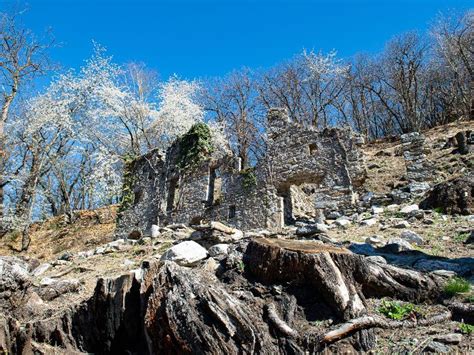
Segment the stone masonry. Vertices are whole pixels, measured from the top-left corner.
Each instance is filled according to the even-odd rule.
[[[360,147],[364,140],[349,129],[329,128],[319,131],[311,127],[304,127],[290,121],[284,109],[271,109],[268,113],[268,147],[266,156],[253,168],[241,169],[238,156],[219,156],[213,153],[190,172],[179,171],[177,161],[181,147],[177,140],[164,155],[155,150],[131,163],[133,202],[119,213],[117,237],[125,237],[131,234],[150,235],[153,223],[162,226],[175,223],[194,224],[210,220],[219,221],[244,230],[263,228],[277,230],[296,221],[319,221],[326,212],[343,210],[352,206],[357,198],[357,190],[365,180],[366,172]]]
[[[402,135],[401,138],[403,150],[403,154],[407,171],[407,178],[410,190],[413,193],[420,193],[426,191],[429,187],[428,181],[430,180],[431,173],[431,169],[427,161],[424,152],[424,146],[425,136],[417,132],[413,132],[411,133]]]

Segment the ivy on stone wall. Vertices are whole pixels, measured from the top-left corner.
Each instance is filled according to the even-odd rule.
[[[239,174],[243,177],[242,182],[243,187],[248,190],[256,186],[257,186],[257,178],[255,174],[255,169],[253,168],[247,168],[240,171]]]
[[[133,173],[133,165],[135,161],[136,156],[130,154],[126,154],[123,158],[124,162],[124,170],[122,188],[122,192],[119,209],[119,213],[129,208],[134,202],[134,197],[135,199],[133,188],[136,182],[136,177]]]
[[[177,163],[178,168],[183,171],[187,170],[191,170],[198,166],[203,160],[207,159],[214,150],[211,137],[211,132],[208,126],[204,123],[198,123],[193,125],[189,131],[179,138],[178,143],[180,147]]]

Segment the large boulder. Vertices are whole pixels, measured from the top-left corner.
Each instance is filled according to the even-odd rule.
[[[184,241],[174,246],[169,249],[162,255],[161,260],[164,261],[166,260],[173,261],[183,266],[191,266],[195,264],[201,260],[206,258],[208,254],[205,248],[193,241]]]
[[[474,177],[467,176],[463,177],[460,177],[438,184],[429,192],[427,194],[424,200],[420,204],[421,209],[438,209],[442,212],[448,214],[458,214],[465,215],[474,214],[474,201],[473,197],[474,193]]]

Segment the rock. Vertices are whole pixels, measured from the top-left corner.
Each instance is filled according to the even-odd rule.
[[[464,242],[464,244],[474,244],[474,231],[471,231],[468,237]]]
[[[389,211],[394,212],[399,210],[400,208],[401,207],[397,204],[392,204],[390,205],[389,205],[385,208]]]
[[[416,233],[412,231],[408,230],[401,232],[400,238],[407,241],[411,243],[411,244],[422,245],[424,242],[423,238]]]
[[[32,275],[36,277],[37,277],[41,275],[47,271],[47,270],[51,268],[52,265],[49,263],[44,263],[40,265],[40,266],[33,270]]]
[[[405,229],[410,227],[410,223],[407,221],[401,221],[397,222],[397,223],[393,225],[393,228],[401,229]]]
[[[415,195],[419,195],[424,193],[428,190],[430,189],[430,185],[426,182],[413,182],[408,185],[408,186],[410,193],[414,194]]]
[[[97,247],[94,252],[95,255],[101,255],[105,253],[106,249],[105,247]]]
[[[384,257],[380,256],[369,256],[366,258],[374,262],[379,263],[386,264],[387,262],[387,261]]]
[[[312,235],[318,233],[326,233],[328,232],[328,228],[325,224],[317,223],[318,224],[310,225],[305,225],[297,228],[295,234],[299,236],[303,236]]]
[[[211,245],[218,243],[231,243],[240,240],[245,236],[241,230],[227,226],[222,223],[218,222],[210,222],[210,224],[202,225],[197,225],[193,227],[196,229],[191,235],[192,240],[198,241],[206,246]]]
[[[31,284],[31,279],[28,270],[28,264],[19,258],[15,257],[0,256],[0,315],[2,314],[2,310],[10,310],[13,304],[20,305],[27,301],[30,293],[29,288]]]
[[[336,225],[341,227],[346,228],[350,226],[352,222],[348,219],[345,217],[340,217],[342,218],[338,218],[335,222]]]
[[[373,218],[369,219],[367,219],[360,222],[360,225],[363,226],[373,226],[377,224],[378,223],[377,219]]]
[[[141,231],[135,231],[137,230],[130,232],[128,235],[128,239],[135,240],[139,240],[142,236],[142,235]]]
[[[93,250],[87,250],[89,251],[78,252],[77,255],[78,257],[83,258],[88,258],[94,255],[95,253],[95,251]]]
[[[38,294],[42,299],[46,301],[50,301],[66,293],[79,291],[80,286],[80,282],[76,279],[67,279],[65,280],[48,280],[47,284],[42,283],[42,287],[38,290]]]
[[[197,263],[197,262],[206,258],[208,254],[205,248],[193,241],[184,241],[174,246],[169,249],[162,255],[161,260],[164,261],[166,260],[173,261],[183,266],[191,266]]]
[[[451,349],[447,346],[441,343],[434,341],[430,341],[425,347],[423,351],[428,351],[438,353],[448,353],[450,350]]]
[[[369,237],[365,240],[366,243],[376,247],[381,247],[386,244],[385,243],[383,239],[379,236],[376,235]]]
[[[328,219],[332,219],[334,220],[341,217],[342,216],[341,213],[340,213],[336,211],[331,211],[333,212],[329,212],[326,217]]]
[[[131,266],[135,265],[135,261],[134,263],[133,261],[128,259],[124,259],[122,263],[122,265],[128,267],[126,266]]]
[[[400,212],[407,215],[411,213],[413,211],[415,211],[419,209],[419,206],[415,204],[414,204],[403,207],[400,211]]]
[[[153,224],[151,227],[151,238],[157,238],[159,237],[161,233],[160,234],[160,229],[158,225]]]
[[[400,252],[412,250],[413,248],[409,242],[403,239],[399,238],[391,238],[384,247],[380,248],[382,252],[382,249],[384,252],[395,253],[400,253]]]
[[[458,214],[465,215],[474,214],[474,176],[466,176],[457,178],[438,184],[429,192],[419,206],[424,209],[435,209],[447,214]]]
[[[424,224],[429,225],[433,225],[435,223],[433,219],[427,218],[426,217],[423,221]]]
[[[419,209],[415,210],[414,210],[408,213],[408,217],[411,218],[415,218],[419,220],[423,219],[424,217],[424,211]]]
[[[375,206],[372,206],[371,209],[372,214],[380,214],[384,212],[384,208]]]
[[[215,273],[218,269],[219,267],[219,263],[213,258],[208,258],[208,259],[204,261],[204,262],[200,268],[201,269],[211,273]]]
[[[463,337],[462,334],[456,333],[449,333],[447,334],[438,336],[433,339],[434,341],[446,344],[458,344],[462,341]]]
[[[59,260],[69,261],[72,260],[73,256],[73,254],[69,252],[66,252],[62,254],[58,259]]]
[[[210,256],[214,257],[214,256],[226,254],[228,253],[229,245],[230,244],[216,244],[209,248],[208,252]]]

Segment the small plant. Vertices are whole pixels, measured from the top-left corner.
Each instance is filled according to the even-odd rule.
[[[473,333],[474,331],[474,325],[469,324],[462,322],[463,323],[459,323],[459,328],[461,332],[461,333],[469,335]]]
[[[465,242],[469,236],[471,234],[466,232],[467,233],[460,233],[453,238],[456,241],[461,242]]]
[[[472,295],[468,295],[466,298],[466,302],[470,303],[474,303],[474,294],[470,294]]]
[[[241,259],[239,262],[238,260],[237,266],[237,270],[238,268],[239,272],[243,273],[245,268],[245,265],[243,261]]]
[[[446,284],[444,288],[444,292],[449,296],[453,296],[460,293],[468,292],[470,289],[470,283],[466,280],[462,278],[458,277],[454,277],[449,280]]]
[[[416,313],[416,306],[410,303],[400,304],[399,302],[383,300],[381,305],[378,309],[379,313],[380,313],[391,319],[398,320],[402,320],[406,318],[411,314]]]
[[[255,186],[257,185],[257,179],[254,170],[254,168],[247,168],[241,171],[240,170],[240,174],[243,178],[242,183],[244,188],[246,189],[250,189]]]
[[[442,207],[437,207],[433,209],[433,211],[439,214],[444,214],[444,208]]]

